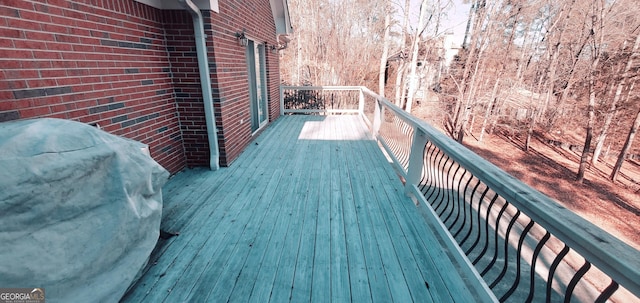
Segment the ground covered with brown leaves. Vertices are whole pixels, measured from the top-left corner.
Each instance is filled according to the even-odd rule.
[[[524,138],[512,137],[505,134],[495,134],[484,138],[482,143],[471,137],[465,138],[465,145],[475,152],[525,183],[551,197],[559,203],[612,234],[635,248],[640,250],[640,166],[637,162],[629,161],[625,162],[617,182],[607,180],[616,158],[609,158],[588,169],[583,184],[575,182],[580,154],[563,148],[547,144],[547,138],[541,135],[535,136],[528,152],[524,152]]]
[[[625,161],[617,181],[611,182],[608,177],[616,160],[613,156],[601,161],[594,167],[589,167],[581,184],[575,181],[580,159],[580,154],[565,148],[548,144],[548,140],[560,141],[569,140],[571,144],[581,144],[583,139],[580,134],[569,135],[563,131],[563,137],[553,137],[544,134],[536,133],[531,143],[529,152],[524,151],[525,137],[497,131],[490,135],[485,135],[481,143],[475,136],[465,136],[464,145],[502,169],[534,188],[554,199],[560,204],[605,230],[640,251],[640,163],[635,161]],[[420,106],[411,113],[440,129],[444,117],[441,110],[432,107]]]

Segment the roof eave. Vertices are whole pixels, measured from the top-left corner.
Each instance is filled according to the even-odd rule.
[[[291,22],[289,14],[289,9],[287,0],[270,0],[273,15],[276,29],[276,34],[289,34],[293,33],[293,29],[291,25]]]

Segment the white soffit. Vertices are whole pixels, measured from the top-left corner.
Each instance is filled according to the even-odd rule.
[[[136,0],[134,1],[142,3],[156,8],[166,10],[180,10],[184,9],[177,1],[173,0]],[[191,0],[200,10],[211,10],[219,13],[218,0]]]
[[[276,28],[276,34],[289,34],[293,32],[293,28],[292,28],[289,16],[289,12],[287,0],[270,0],[273,15]]]

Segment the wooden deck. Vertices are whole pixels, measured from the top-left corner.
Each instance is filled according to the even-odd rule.
[[[122,302],[310,302],[473,302],[475,293],[464,282],[474,279],[462,277],[419,210],[403,192],[403,185],[357,116],[283,116],[275,122],[258,137],[230,167],[213,172],[202,169],[187,170],[176,175],[164,188],[163,230],[180,231],[179,236],[159,241],[146,272],[124,298]]]

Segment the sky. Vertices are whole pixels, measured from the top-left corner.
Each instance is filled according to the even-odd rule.
[[[461,45],[463,41],[465,29],[470,7],[471,4],[464,4],[462,0],[451,0],[451,4],[448,9],[446,17],[442,22],[444,27],[441,31],[452,31],[454,35],[453,39],[455,44]],[[412,21],[412,23],[417,24],[417,20],[419,15],[421,0],[411,0],[411,10],[410,14]],[[442,0],[442,2],[446,2],[446,0]]]
[[[454,0],[454,6],[449,10],[446,23],[446,27],[451,29],[454,34],[454,40],[458,45],[462,44],[464,38],[464,34],[469,13],[470,4],[463,4],[461,0]]]

